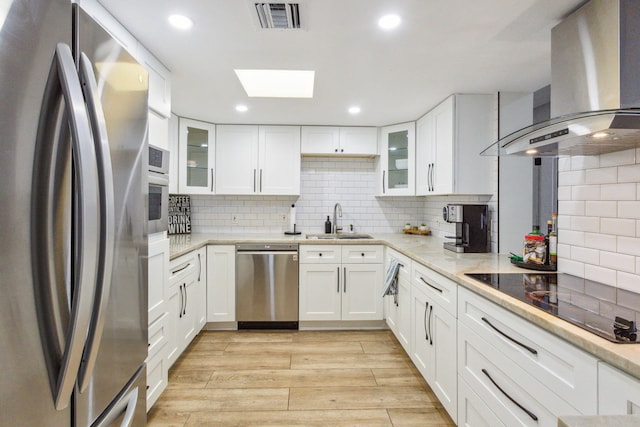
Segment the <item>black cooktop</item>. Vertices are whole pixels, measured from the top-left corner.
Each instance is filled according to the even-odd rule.
[[[640,294],[570,275],[559,273],[512,273],[490,274],[471,274],[466,275],[531,305],[615,343],[640,343],[636,329],[636,323],[640,318]]]

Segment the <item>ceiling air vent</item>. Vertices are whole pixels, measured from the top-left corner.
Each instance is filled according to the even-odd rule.
[[[299,3],[255,3],[255,7],[261,27],[265,29],[300,29]]]

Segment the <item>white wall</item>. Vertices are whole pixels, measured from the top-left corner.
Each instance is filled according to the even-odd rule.
[[[560,158],[559,165],[558,270],[635,292],[640,292],[640,148],[623,151],[599,156],[582,157],[578,156]]]

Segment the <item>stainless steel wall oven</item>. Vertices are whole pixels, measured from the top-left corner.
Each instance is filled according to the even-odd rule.
[[[167,231],[168,227],[168,197],[169,179],[168,175],[169,161],[169,151],[149,145],[149,162],[148,183],[149,189],[148,202],[148,216],[149,234]]]

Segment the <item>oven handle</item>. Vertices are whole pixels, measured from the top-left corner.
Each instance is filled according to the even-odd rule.
[[[169,186],[169,179],[167,175],[155,173],[156,172],[149,171],[148,176],[148,180],[149,184],[163,186]]]

